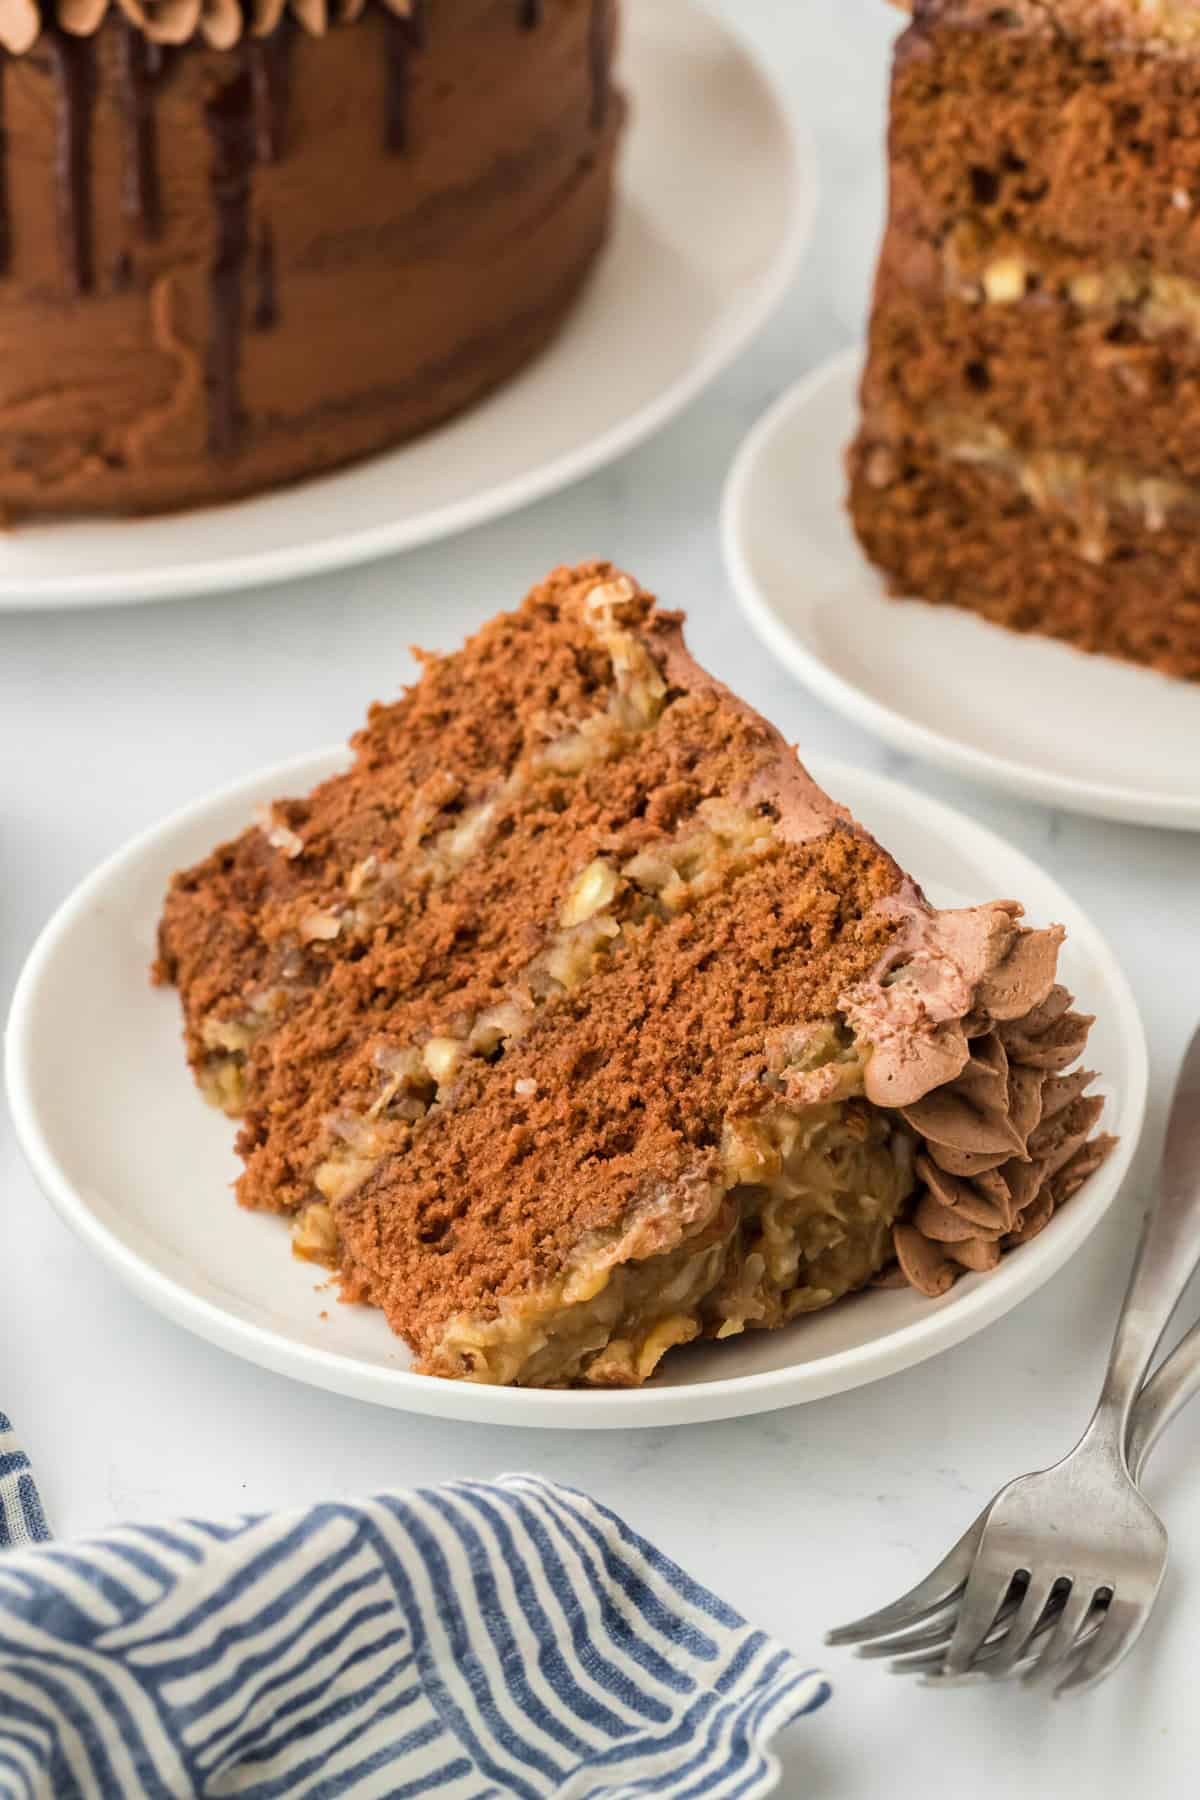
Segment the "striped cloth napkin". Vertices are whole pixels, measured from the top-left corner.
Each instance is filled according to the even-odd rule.
[[[827,1699],[826,1684],[601,1506],[577,1492],[525,1474],[235,1520],[123,1527],[67,1544],[51,1543],[28,1463],[0,1414],[0,1795],[5,1800],[220,1797],[392,1800],[551,1800],[752,1800],[775,1787],[780,1769],[768,1746],[780,1729]]]

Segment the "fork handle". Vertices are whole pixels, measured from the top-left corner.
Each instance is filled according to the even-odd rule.
[[[1087,1437],[1103,1437],[1123,1458],[1133,1405],[1157,1345],[1200,1260],[1200,1179],[1174,1179],[1168,1162],[1158,1198],[1147,1211],[1135,1263],[1118,1322],[1101,1395]],[[1161,1429],[1182,1403],[1182,1399],[1163,1415]]]
[[[1191,1329],[1145,1384],[1134,1405],[1127,1442],[1128,1465],[1136,1480],[1140,1480],[1141,1471],[1163,1433],[1183,1408],[1200,1390],[1200,1323]]]

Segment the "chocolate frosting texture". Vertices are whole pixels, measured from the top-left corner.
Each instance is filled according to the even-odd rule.
[[[1010,900],[962,910],[935,911],[913,890],[884,903],[901,927],[870,978],[842,996],[843,1011],[856,1036],[873,1045],[865,1077],[867,1099],[898,1111],[921,1143],[915,1162],[919,1183],[913,1207],[893,1231],[899,1274],[928,1296],[943,1294],[962,1270],[994,1268],[1002,1251],[1032,1238],[1105,1157],[1115,1140],[1093,1135],[1104,1101],[1087,1093],[1094,1072],[1073,1066],[1082,1054],[1093,1019],[1072,1010],[1072,997],[1055,978],[1063,928],[1036,930],[1021,926],[1022,908]]]
[[[759,773],[733,798],[746,805],[768,804],[778,812],[777,833],[788,842],[800,843],[823,836],[839,820],[851,829],[858,829],[847,809],[834,802],[817,784],[780,733],[756,711],[694,659],[686,647],[683,634],[684,614],[657,611],[652,651],[670,685],[693,691],[707,690],[719,695],[725,705],[741,713],[761,732],[765,748],[776,751],[774,758],[765,758]]]

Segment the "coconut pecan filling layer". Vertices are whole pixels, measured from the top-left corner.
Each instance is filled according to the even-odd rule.
[[[914,1140],[901,1121],[861,1099],[861,1063],[853,1058],[838,1064],[838,1084],[849,1097],[807,1106],[775,1105],[730,1125],[723,1141],[721,1180],[698,1187],[681,1208],[677,1195],[660,1196],[605,1241],[581,1243],[562,1279],[537,1292],[502,1300],[496,1317],[454,1316],[424,1366],[426,1372],[489,1384],[633,1387],[649,1379],[668,1350],[701,1337],[727,1338],[751,1329],[774,1328],[864,1286],[892,1255],[892,1229],[914,1187]],[[639,1245],[662,1234],[682,1234],[673,1247],[639,1257]],[[833,1026],[821,1034],[833,1059],[842,1055]]]

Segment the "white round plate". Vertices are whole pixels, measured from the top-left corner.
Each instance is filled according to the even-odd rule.
[[[1138,1140],[1146,1100],[1147,1054],[1136,1005],[1110,950],[1074,902],[1036,864],[972,821],[903,787],[851,767],[813,763],[813,772],[920,877],[936,904],[957,904],[1019,893],[1032,919],[1068,926],[1062,976],[1096,1019],[1087,1057],[1104,1072],[1105,1125],[1121,1139],[1116,1152],[1040,1236],[1005,1259],[993,1275],[965,1277],[939,1302],[906,1291],[869,1291],[787,1329],[692,1348],[672,1356],[650,1386],[634,1392],[543,1392],[483,1387],[414,1375],[407,1350],[375,1310],[338,1304],[321,1271],[292,1257],[287,1229],[278,1218],[239,1210],[227,1190],[237,1170],[231,1123],[201,1101],[183,1061],[177,997],[148,984],[157,918],[169,876],[245,826],[261,802],[306,790],[342,763],[342,752],[326,752],[266,771],[187,808],[125,848],[94,873],[61,908],[37,942],[18,984],[6,1035],[9,1097],[19,1138],[41,1186],[64,1220],[145,1300],[200,1335],[256,1363],[322,1387],[402,1409],[483,1422],[579,1428],[667,1425],[752,1413],[834,1394],[912,1365],[971,1336],[1043,1284],[1091,1232],[1117,1192]]]
[[[811,224],[816,196],[815,158],[764,72],[732,33],[689,0],[639,0],[626,11],[620,78],[632,101],[612,238],[564,331],[534,364],[484,403],[420,440],[346,470],[251,500],[159,518],[37,524],[0,534],[0,609],[169,599],[303,576],[413,547],[513,511],[604,465],[660,428],[726,366],[760,325],[789,282]]]
[[[887,741],[935,763],[1047,804],[1132,823],[1200,829],[1200,684],[1176,681],[1045,639],[1008,632],[960,609],[891,600],[857,545],[846,514],[842,451],[856,431],[859,351],[840,354],[784,395],[752,430],[734,462],[723,499],[723,533],[727,566],[744,612],[769,649],[816,694]]]

